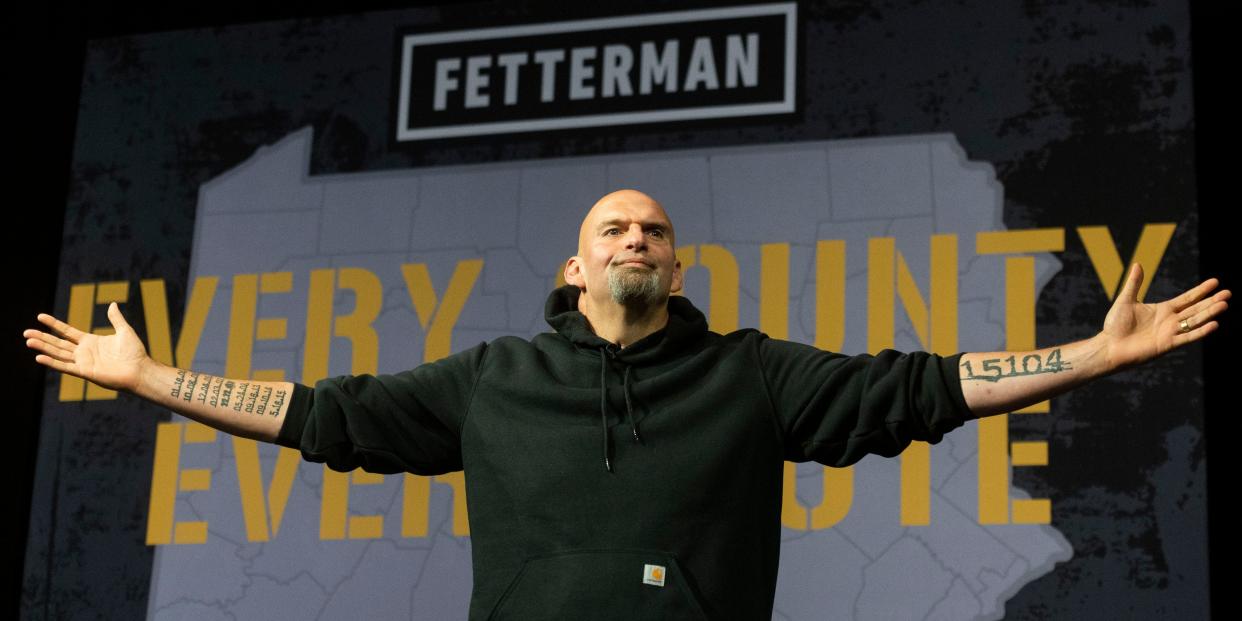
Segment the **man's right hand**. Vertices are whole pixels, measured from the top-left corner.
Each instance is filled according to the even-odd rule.
[[[83,332],[47,314],[38,314],[38,321],[48,327],[54,334],[31,329],[23,332],[27,346],[38,352],[36,361],[55,370],[85,379],[106,388],[136,392],[144,369],[150,361],[143,344],[121,313],[116,303],[112,303],[107,310],[108,317],[115,331],[113,335],[102,336]]]
[[[295,387],[289,382],[235,380],[171,367],[150,358],[138,336],[113,302],[108,309],[108,317],[116,333],[104,336],[86,333],[46,314],[40,314],[37,319],[54,333],[31,330],[23,331],[28,347],[38,352],[36,361],[52,369],[88,380],[106,388],[125,391],[207,425],[235,435],[271,442],[277,438]]]

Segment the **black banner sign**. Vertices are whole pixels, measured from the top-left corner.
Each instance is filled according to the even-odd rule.
[[[489,134],[787,113],[795,111],[796,39],[796,3],[782,3],[422,34],[406,33],[401,38],[396,140],[408,141]]]

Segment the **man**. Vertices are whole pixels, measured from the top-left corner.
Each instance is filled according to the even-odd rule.
[[[30,330],[24,333],[39,362],[108,387],[128,391],[221,430],[301,449],[305,458],[342,470],[428,474],[465,470],[475,576],[471,619],[770,618],[778,563],[783,461],[813,461],[845,467],[868,453],[894,456],[913,440],[935,441],[970,418],[1009,411],[1053,396],[1090,379],[1142,362],[1211,333],[1231,294],[1211,279],[1168,302],[1148,306],[1135,301],[1143,273],[1134,265],[1099,335],[1076,343],[1031,352],[962,354],[946,358],[926,353],[844,356],[742,330],[725,336],[707,332],[704,316],[682,297],[669,297],[683,286],[672,225],[660,204],[638,191],[622,190],[603,197],[585,217],[576,254],[565,265],[566,286],[550,295],[545,314],[556,332],[530,340],[505,337],[397,375],[334,378],[310,388],[285,382],[241,382],[174,369],[152,361],[114,304],[107,310],[117,334],[105,338],[83,333],[45,314],[38,319],[60,336]],[[183,397],[220,389],[219,404]]]

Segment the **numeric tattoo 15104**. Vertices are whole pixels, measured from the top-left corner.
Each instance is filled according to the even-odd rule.
[[[1062,359],[1061,349],[1057,348],[1048,353],[1046,358],[1038,354],[1030,354],[1023,356],[1020,361],[1015,354],[1004,358],[995,358],[982,360],[980,374],[976,374],[971,361],[964,361],[959,365],[966,371],[962,379],[995,382],[1010,378],[1062,372],[1073,368],[1070,361]]]

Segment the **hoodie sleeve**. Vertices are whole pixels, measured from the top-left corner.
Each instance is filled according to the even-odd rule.
[[[300,450],[307,461],[326,463],[333,470],[346,471],[358,468],[377,473],[409,472],[422,475],[438,474],[462,469],[460,431],[487,345],[482,345],[408,371],[392,375],[345,376],[321,380],[312,388],[297,384],[276,443]]]
[[[907,353],[885,350],[875,355],[846,356],[795,343],[764,338],[760,343],[761,366],[784,438],[786,458],[792,461],[813,460],[829,466],[845,467],[870,453],[894,457],[914,440],[936,443],[947,433],[973,418],[962,395],[957,366],[961,354],[945,357],[924,352]]]

